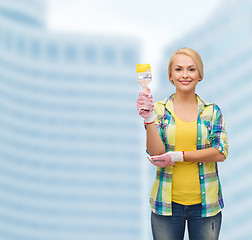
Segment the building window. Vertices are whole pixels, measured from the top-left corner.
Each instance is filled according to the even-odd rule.
[[[20,35],[17,37],[16,44],[16,48],[19,55],[23,56],[25,52],[26,48],[26,43],[24,37],[25,36]]]
[[[87,46],[84,50],[84,58],[85,62],[93,64],[97,61],[97,52],[94,46]]]
[[[137,52],[132,49],[125,49],[122,54],[122,64],[124,64],[130,66],[133,64],[135,64],[137,59],[136,53]]]
[[[13,39],[10,32],[9,31],[5,31],[4,36],[4,46],[6,50],[11,50],[12,46],[12,41]]]
[[[58,57],[58,53],[59,55],[58,50],[58,46],[54,43],[48,43],[46,51],[47,58],[52,61],[57,59]]]
[[[4,36],[2,28],[0,28],[0,46],[2,46],[3,42],[3,36]]]
[[[33,39],[35,40],[32,40],[30,47],[32,57],[37,58],[39,57],[41,53],[40,43],[37,39]]]
[[[105,47],[103,54],[104,52],[104,57],[105,63],[110,65],[111,64],[115,64],[116,60],[116,55],[115,48],[111,47],[107,47],[106,49]]]
[[[66,46],[65,50],[66,60],[69,62],[75,62],[77,58],[77,50],[75,46],[73,45],[70,45]]]

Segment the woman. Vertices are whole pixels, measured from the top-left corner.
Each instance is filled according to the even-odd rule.
[[[175,86],[176,90],[175,94],[164,100],[153,104],[153,98],[150,92],[143,91],[139,93],[139,97],[137,101],[137,106],[139,113],[144,119],[146,129],[147,143],[147,150],[150,155],[149,159],[151,163],[157,167],[156,177],[151,192],[150,201],[152,213],[151,218],[152,233],[155,240],[180,240],[184,238],[185,224],[187,223],[189,238],[192,240],[214,240],[218,239],[221,225],[223,202],[221,189],[217,167],[217,162],[221,162],[226,159],[228,151],[228,147],[223,116],[220,109],[217,105],[206,102],[194,93],[199,81],[203,80],[203,66],[202,61],[198,53],[191,49],[186,48],[182,48],[173,53],[169,62],[168,73],[170,82]]]

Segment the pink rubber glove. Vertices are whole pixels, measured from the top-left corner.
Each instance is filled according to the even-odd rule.
[[[154,102],[153,97],[149,89],[146,91],[141,91],[139,92],[139,96],[137,100],[137,109],[140,116],[145,119],[145,123],[150,123],[155,121],[156,116],[154,112]]]
[[[158,156],[147,156],[148,160],[154,165],[158,167],[158,166],[161,167],[165,167],[174,165],[174,163],[171,158],[170,156],[166,156],[165,158],[161,157],[163,158],[159,157],[162,156],[162,155]]]
[[[153,156],[149,156],[147,157],[149,160],[153,165],[162,167],[173,166],[175,162],[179,162],[177,161],[183,162],[184,160],[184,152],[182,151],[170,151],[161,155]]]

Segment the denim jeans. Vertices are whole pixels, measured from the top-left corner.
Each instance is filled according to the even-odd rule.
[[[191,205],[187,206],[179,204],[172,202],[172,216],[166,216],[158,215],[152,212],[151,215],[151,222],[153,237],[154,240],[183,240],[185,231],[185,225],[187,222],[188,234],[190,240],[218,240],[221,225],[222,217],[221,211],[216,216],[208,217],[201,217],[201,204]]]

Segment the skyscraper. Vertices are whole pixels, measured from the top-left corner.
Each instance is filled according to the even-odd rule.
[[[90,240],[135,239],[139,240],[143,237],[141,198],[143,170],[139,152],[140,139],[135,107],[136,94],[135,67],[138,57],[138,46],[136,40],[115,36],[93,36],[49,31],[44,22],[46,7],[41,0],[9,0],[0,2],[0,205],[0,239],[36,240],[59,239],[86,239]]]
[[[251,96],[252,86],[252,41],[251,16],[252,4],[250,0],[234,1],[224,1],[211,18],[207,19],[200,28],[175,41],[174,44],[169,45],[165,51],[161,65],[160,73],[161,79],[158,90],[156,91],[155,95],[161,98],[169,96],[174,90],[170,84],[168,78],[168,62],[171,55],[174,51],[182,47],[187,47],[195,49],[201,56],[203,60],[205,71],[204,80],[198,84],[197,93],[204,99],[210,102],[214,102],[220,106],[225,118],[229,144],[229,155],[225,163],[219,163],[220,175],[224,196],[225,207],[223,213],[223,222],[220,239],[239,240],[247,240],[251,239],[252,233],[251,226],[252,222],[250,202],[252,201],[251,189],[252,181],[250,172],[252,168],[250,143],[252,140],[250,123],[252,118],[251,110],[252,104]]]

